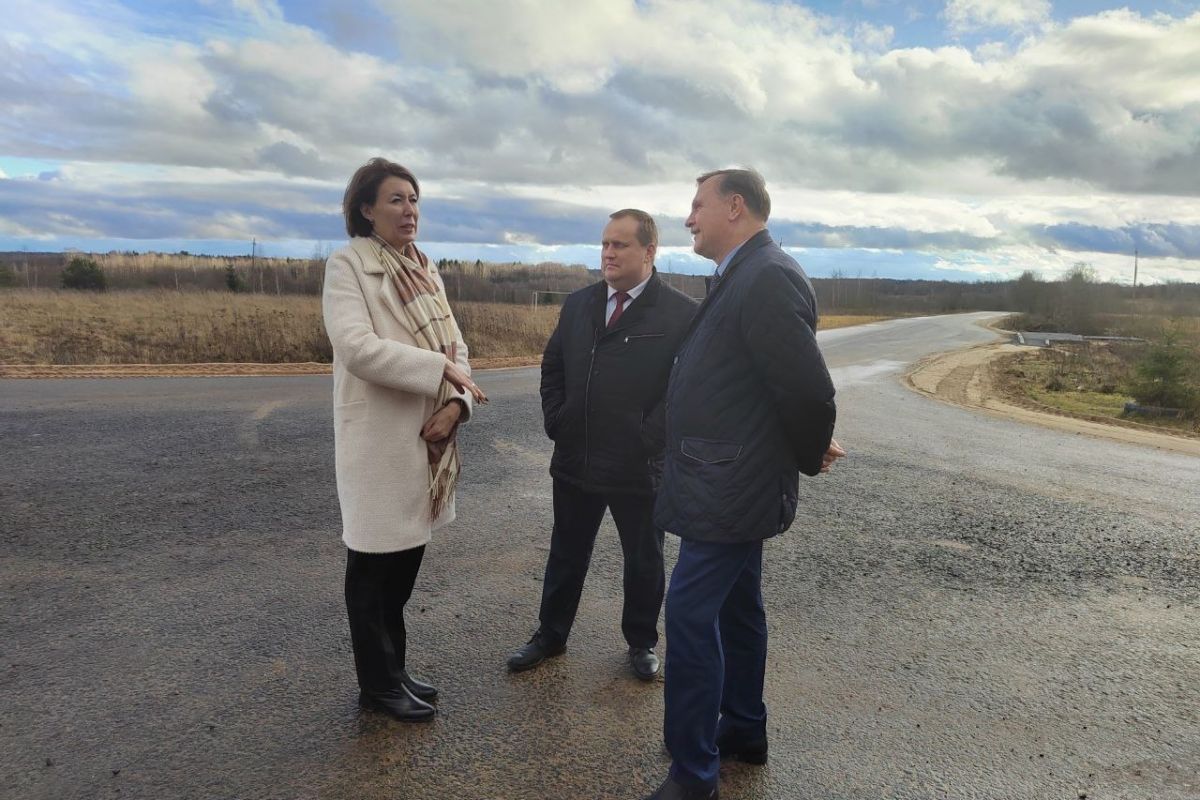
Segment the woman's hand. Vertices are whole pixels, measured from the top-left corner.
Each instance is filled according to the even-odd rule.
[[[467,373],[453,361],[447,360],[443,374],[444,378],[456,389],[461,392],[469,392],[476,403],[486,404],[488,399],[485,393],[475,384]]]
[[[440,442],[449,437],[458,423],[463,410],[463,406],[461,400],[452,400],[428,418],[421,431],[421,438],[428,442]]]

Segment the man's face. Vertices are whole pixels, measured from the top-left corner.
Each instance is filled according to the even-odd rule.
[[[713,176],[699,185],[692,203],[691,213],[685,222],[685,226],[690,230],[693,236],[693,249],[699,255],[717,262],[731,249],[728,243],[732,226],[730,218],[730,200],[720,195],[718,185],[721,180],[721,176]]]
[[[621,217],[609,221],[604,230],[602,240],[601,267],[603,278],[608,285],[620,291],[627,291],[641,283],[650,275],[656,248],[654,244],[642,246],[637,237],[637,221],[631,217]]]

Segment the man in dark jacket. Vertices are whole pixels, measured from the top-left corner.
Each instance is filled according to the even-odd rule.
[[[657,622],[664,594],[663,532],[653,525],[654,483],[661,459],[664,415],[662,400],[673,355],[697,305],[693,300],[664,283],[653,268],[658,232],[652,217],[640,210],[626,208],[611,215],[602,238],[602,281],[573,293],[564,301],[559,320],[543,354],[541,388],[545,431],[555,444],[551,465],[554,522],[540,608],[540,626],[529,642],[509,656],[508,667],[521,672],[563,652],[576,614],[596,535],[607,508],[618,530],[624,558],[624,605],[621,624],[634,674],[644,680],[652,680],[659,670]]]
[[[681,345],[671,373],[666,398],[666,444],[663,481],[653,516],[658,526],[682,539],[667,599],[667,656],[664,736],[673,761],[669,777],[648,800],[708,800],[716,797],[720,757],[764,764],[767,756],[766,709],[763,700],[767,627],[761,591],[762,541],[788,529],[797,513],[799,473],[817,475],[844,453],[832,439],[835,416],[834,388],[815,339],[817,317],[814,292],[801,267],[772,241],[765,228],[771,203],[761,176],[751,170],[722,170],[700,176],[687,226],[694,236],[694,251],[718,264],[707,295]]]

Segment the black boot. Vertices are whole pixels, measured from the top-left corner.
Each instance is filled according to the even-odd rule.
[[[406,687],[402,686],[400,688],[384,691],[361,691],[359,699],[360,705],[365,708],[385,713],[400,721],[407,722],[418,722],[431,721],[436,714],[435,708],[412,694]]]
[[[433,686],[411,676],[406,670],[401,673],[401,681],[403,686],[413,695],[417,698],[424,701],[431,701],[437,698],[438,694],[438,690]]]
[[[761,737],[749,738],[728,734],[718,737],[716,742],[721,760],[730,761],[738,761],[749,764],[758,765],[766,764],[768,759],[768,741],[765,732]]]
[[[648,796],[643,800],[719,800],[719,792],[717,786],[686,786],[669,777],[653,794]]]
[[[558,656],[565,652],[566,644],[556,640],[539,628],[527,643],[512,653],[507,660],[507,665],[510,671],[518,672],[534,668],[547,658]]]
[[[660,669],[660,661],[652,648],[636,648],[630,647],[628,653],[631,669],[637,678],[644,681],[653,681]]]

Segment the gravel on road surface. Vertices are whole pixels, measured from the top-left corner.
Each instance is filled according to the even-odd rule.
[[[0,690],[0,796],[7,798],[402,798],[409,800],[642,797],[662,778],[669,761],[661,742],[662,686],[630,677],[619,630],[622,561],[611,521],[602,527],[578,620],[565,655],[528,674],[508,675],[503,659],[534,630],[550,525],[549,445],[541,432],[535,368],[480,374],[491,401],[462,432],[465,465],[456,523],[431,543],[410,609],[410,668],[443,690],[435,723],[410,727],[359,711],[341,593],[344,562],[333,477],[329,377],[0,381]],[[1193,799],[1200,796],[1200,689],[1195,678],[1200,646],[1200,458],[1026,425],[931,400],[904,387],[902,374],[921,357],[991,341],[977,314],[893,321],[821,334],[839,394],[838,438],[850,453],[829,476],[802,481],[802,511],[792,529],[765,547],[764,584],[771,638],[767,688],[771,761],[763,768],[732,764],[722,771],[725,798]],[[668,536],[668,567],[678,548]]]

